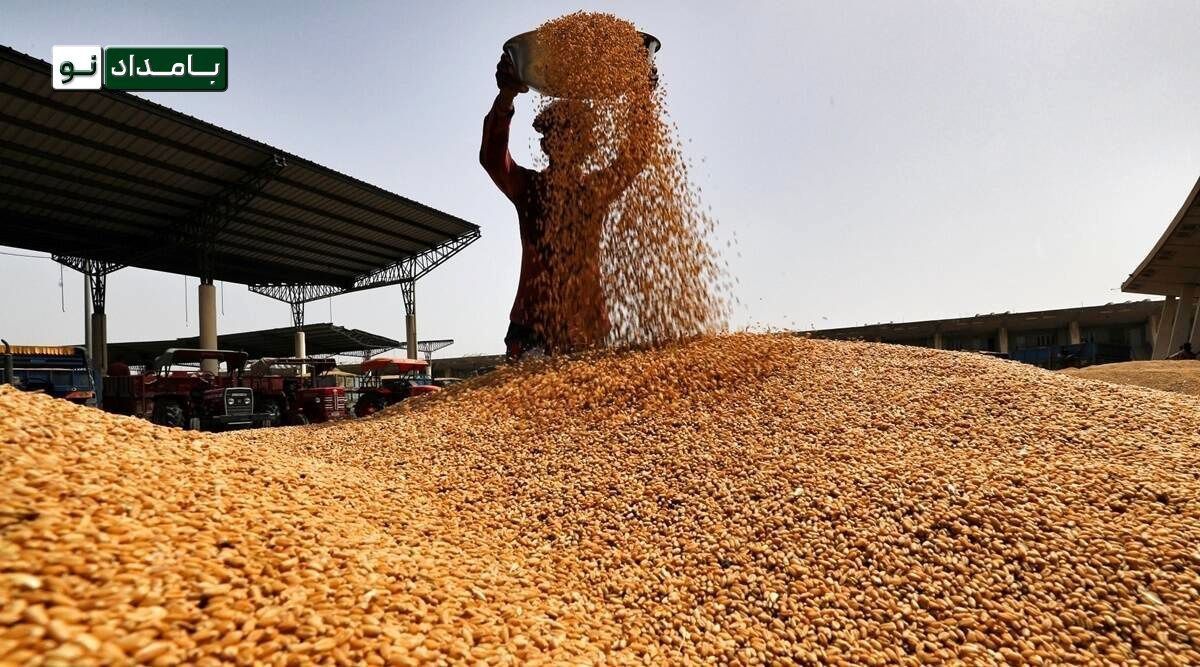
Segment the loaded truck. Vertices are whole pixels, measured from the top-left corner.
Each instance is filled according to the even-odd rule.
[[[158,356],[144,374],[108,375],[105,379],[102,407],[109,412],[140,417],[164,426],[210,431],[270,426],[271,415],[256,409],[254,389],[243,385],[242,377],[247,357],[245,352],[222,350],[206,350],[171,348]],[[218,372],[214,373],[203,370],[200,363],[206,360],[218,361]]]
[[[24,391],[39,392],[79,404],[96,406],[96,395],[86,348],[75,346],[12,345],[0,340],[0,382],[11,384]]]

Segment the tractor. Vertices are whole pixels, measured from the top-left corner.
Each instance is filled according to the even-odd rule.
[[[261,411],[269,415],[272,425],[320,423],[347,417],[346,389],[336,385],[324,375],[337,366],[333,358],[273,358],[267,357],[252,363],[243,383],[254,390],[255,401]],[[291,374],[281,373],[282,369],[295,369]],[[307,368],[308,376],[303,374]]]
[[[359,398],[356,402],[354,412],[357,417],[364,417],[381,411],[387,407],[409,398],[438,392],[442,389],[434,385],[431,379],[419,372],[428,368],[428,362],[414,359],[378,357],[367,361],[362,366],[363,375]]]
[[[255,412],[254,389],[242,386],[241,377],[247,357],[246,352],[171,348],[158,357],[143,375],[110,375],[106,377],[103,398],[104,409],[111,412],[145,418],[159,425],[209,431],[268,426],[271,422],[268,414]],[[225,374],[203,371],[199,366],[203,360],[215,360],[226,367]]]

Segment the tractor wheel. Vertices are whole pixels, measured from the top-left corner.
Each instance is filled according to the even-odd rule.
[[[269,416],[269,425],[273,427],[281,425],[283,420],[283,410],[281,404],[276,400],[266,400],[263,412]]]
[[[308,417],[302,412],[299,412],[290,418],[290,425],[308,425],[309,421]]]
[[[170,427],[183,428],[185,424],[183,409],[176,400],[161,400],[155,402],[152,417],[152,422],[164,426]]]
[[[387,407],[386,399],[382,395],[376,394],[368,394],[361,397],[356,404],[355,411],[356,416],[361,417],[366,417],[381,411]]]

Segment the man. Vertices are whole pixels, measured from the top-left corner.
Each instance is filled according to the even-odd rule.
[[[549,161],[543,173],[515,164],[507,146],[515,96],[529,90],[517,77],[512,59],[504,53],[497,64],[495,77],[499,91],[489,112],[485,117],[479,162],[516,209],[522,248],[520,276],[505,340],[507,357],[514,361],[533,349],[548,353],[568,351],[573,341],[602,341],[607,335],[609,324],[601,283],[599,262],[600,224],[612,203],[623,193],[648,159],[650,147],[632,147],[622,143],[611,165],[589,172],[584,165],[597,147],[583,138],[593,135],[595,120],[586,101],[556,99],[535,118],[533,128],[542,135],[541,146]],[[556,227],[552,239],[547,217],[561,214],[562,202],[571,202],[570,220]],[[557,256],[567,237],[575,252],[569,261]],[[568,311],[570,321],[561,321]],[[569,307],[560,303],[571,299]],[[658,82],[652,71],[652,84]],[[551,210],[557,204],[560,213]]]

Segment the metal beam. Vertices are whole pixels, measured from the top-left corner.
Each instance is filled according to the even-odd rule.
[[[402,291],[402,296],[405,308],[406,316],[414,316],[416,307],[415,300],[415,280],[410,279],[400,283]]]
[[[479,230],[472,230],[466,234],[446,241],[427,252],[403,259],[385,268],[358,279],[350,287],[340,287],[332,285],[311,285],[272,283],[251,284],[249,291],[290,303],[298,299],[303,302],[318,300],[340,294],[398,284],[410,283],[424,276],[481,237]]]
[[[453,339],[442,339],[438,340],[431,340],[417,341],[417,347],[418,351],[424,354],[426,360],[431,361],[433,353],[450,346],[455,342]]]
[[[106,276],[110,273],[125,267],[116,263],[65,255],[52,254],[53,260],[90,277],[92,285],[91,297],[93,308],[97,313],[103,313],[105,309],[106,295]]]
[[[199,262],[203,279],[211,279],[212,257],[216,242],[232,220],[286,165],[286,159],[280,154],[275,154],[256,167],[248,171],[240,178],[204,203],[202,207],[172,227],[176,230],[173,241],[180,246],[192,246],[198,248]]]
[[[253,284],[249,286],[249,291],[287,303],[304,303],[334,296],[349,291],[345,288],[332,285],[292,284]]]

